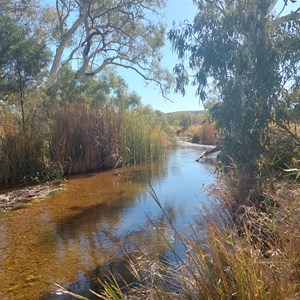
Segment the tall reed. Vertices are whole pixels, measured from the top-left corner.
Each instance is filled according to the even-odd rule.
[[[52,160],[61,164],[65,173],[70,174],[84,172],[90,170],[113,168],[132,163],[136,163],[147,160],[156,159],[163,153],[163,141],[161,132],[158,126],[150,123],[142,115],[117,109],[113,106],[108,106],[99,110],[92,110],[85,105],[81,104],[75,104],[65,108],[61,108],[55,111],[51,128],[50,139],[50,151]]]
[[[41,175],[45,172],[46,164],[45,155],[45,146],[43,134],[41,127],[39,127],[31,120],[26,124],[26,128],[24,129],[20,122],[20,117],[16,114],[3,111],[1,113],[0,136],[0,182],[8,183],[9,182],[23,182],[35,180],[38,180]]]
[[[126,163],[137,163],[148,160],[157,159],[163,154],[163,148],[164,136],[159,124],[155,124],[153,120],[148,115],[142,114],[138,112],[132,113],[126,113],[124,123],[123,133],[124,151],[124,155]]]
[[[52,176],[61,176],[61,172],[65,174],[74,174],[94,170],[114,168],[133,163],[138,163],[142,161],[156,159],[163,154],[163,142],[164,136],[159,124],[155,124],[150,117],[139,113],[127,112],[112,105],[99,109],[92,109],[85,103],[76,103],[65,106],[53,105],[47,112],[47,117],[41,109],[27,119],[25,130],[21,125],[18,114],[12,111],[2,111],[0,122],[0,182],[18,182],[26,180],[39,180],[46,179]]]
[[[74,104],[64,108],[57,109],[54,114],[53,121],[50,132],[50,154],[53,161],[62,165],[65,174],[70,174],[79,173],[91,170],[114,167],[117,161],[119,143],[120,121],[113,110],[107,108],[97,112],[89,109],[85,104]]]

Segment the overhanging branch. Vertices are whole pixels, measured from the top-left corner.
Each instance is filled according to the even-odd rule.
[[[161,91],[163,98],[169,101],[173,102],[175,102],[166,96],[165,91],[161,82],[160,81],[153,78],[147,76],[141,72],[141,71],[134,67],[133,66],[125,65],[112,61],[110,64],[121,67],[126,69],[130,69],[132,70],[142,77],[144,80],[156,83],[159,87]]]

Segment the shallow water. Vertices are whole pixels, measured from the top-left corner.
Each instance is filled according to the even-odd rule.
[[[214,179],[213,166],[195,161],[202,149],[189,147],[171,150],[163,160],[101,173],[95,173],[68,179],[64,185],[64,189],[58,193],[33,202],[21,209],[5,213],[0,216],[0,300],[35,299],[63,299],[55,294],[55,282],[76,292],[87,291],[89,287],[94,287],[94,279],[111,266],[118,270],[118,265],[125,253],[133,254],[139,251],[155,254],[164,254],[167,247],[161,240],[149,219],[162,223],[165,217],[159,207],[147,192],[146,184],[151,184],[171,220],[180,231],[188,233],[190,227],[189,224],[201,219],[201,205],[211,203],[206,191]],[[172,233],[165,227],[161,227],[165,234],[172,240]]]

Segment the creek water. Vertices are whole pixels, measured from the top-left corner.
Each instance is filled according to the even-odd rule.
[[[167,253],[167,247],[155,229],[152,221],[162,224],[165,219],[160,208],[147,191],[146,185],[151,184],[159,199],[163,208],[178,230],[185,233],[189,232],[190,224],[201,221],[202,216],[201,209],[203,204],[209,205],[211,200],[206,190],[214,181],[213,165],[194,162],[203,148],[184,147],[168,151],[165,158],[155,162],[142,164],[109,171],[70,178],[65,182],[63,190],[57,193],[35,201],[17,210],[7,212],[0,215],[0,300],[37,299],[72,299],[55,294],[55,282],[75,292],[85,293],[90,288],[97,289],[96,278],[111,267],[118,269],[118,264],[126,254],[133,255],[139,251],[154,255]],[[172,241],[172,232],[162,225],[164,234]]]

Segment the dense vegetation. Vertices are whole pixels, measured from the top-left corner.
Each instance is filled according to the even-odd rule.
[[[1,153],[0,161],[1,165],[0,182],[37,182],[52,179],[61,179],[64,175],[80,173],[93,170],[100,170],[119,167],[125,165],[158,158],[162,156],[166,138],[154,112],[150,115],[139,111],[131,112],[116,109],[111,105],[96,110],[88,107],[84,103],[58,107],[47,113],[36,112],[24,130],[18,117],[13,113],[2,112],[2,128],[0,149]]]
[[[287,8],[294,0],[271,1],[265,0],[254,2],[235,0],[196,0],[198,12],[192,24],[187,22],[170,31],[168,35],[179,58],[183,61],[175,67],[177,90],[183,92],[191,77],[202,101],[209,110],[215,126],[219,129],[219,137],[216,141],[222,145],[220,187],[212,192],[222,202],[221,224],[208,224],[208,240],[202,244],[195,231],[192,239],[183,238],[174,228],[177,237],[187,247],[187,259],[174,269],[166,267],[165,262],[145,260],[145,264],[139,268],[132,266],[132,271],[141,285],[125,294],[115,280],[104,282],[101,297],[105,299],[183,299],[297,299],[300,293],[299,186],[300,171],[299,104],[300,29],[299,7],[286,14]],[[159,50],[163,43],[164,27],[155,21],[164,2],[147,0],[123,1],[82,1],[58,0],[56,9],[46,6],[32,6],[20,11],[19,2],[5,0],[0,7],[0,85],[1,89],[0,150],[0,181],[6,182],[73,173],[102,168],[109,168],[158,157],[162,148],[162,131],[166,118],[155,112],[139,107],[139,97],[134,93],[128,92],[125,81],[107,66],[118,66],[132,69],[146,79],[156,81],[164,94],[169,82],[168,73],[158,68],[160,59]],[[191,115],[181,115],[177,125],[184,129],[193,125]],[[204,143],[203,133],[194,131],[195,141]],[[275,3],[280,5],[279,11],[274,13]],[[150,188],[155,201],[160,202]],[[177,254],[168,241],[171,252]],[[156,17],[148,18],[151,11]],[[73,61],[79,61],[77,68]],[[188,66],[183,65],[187,58]]]
[[[220,200],[228,215],[222,215],[221,224],[209,224],[208,249],[195,236],[192,241],[183,239],[188,249],[192,249],[188,256],[189,264],[183,267],[183,274],[180,280],[184,297],[202,299],[282,299],[299,297],[300,268],[299,211],[299,164],[300,154],[299,121],[299,65],[300,61],[299,34],[299,6],[295,5],[293,10],[289,11],[289,5],[296,1],[271,1],[265,0],[253,3],[245,1],[214,1],[197,0],[198,12],[192,24],[186,23],[170,32],[169,36],[175,50],[182,62],[175,67],[177,89],[183,92],[190,77],[189,71],[194,71],[193,82],[201,99],[209,108],[212,117],[221,131],[222,139],[221,166],[223,171],[219,188],[213,190],[213,195]],[[167,291],[166,298],[171,298],[174,293]],[[189,65],[185,66],[183,61],[187,58]],[[278,12],[274,13],[275,4]],[[188,268],[192,265],[192,271]]]
[[[177,112],[168,114],[169,119],[168,124],[174,128],[178,137],[189,142],[204,145],[214,145],[218,144],[219,139],[219,135],[216,126],[215,122],[212,120],[208,110],[197,112],[198,111],[191,112]]]
[[[24,2],[6,0],[0,3],[0,183],[21,182],[32,182],[62,177],[67,174],[117,167],[146,160],[156,159],[162,155],[164,143],[166,139],[162,128],[164,124],[160,121],[159,114],[150,109],[142,107],[140,97],[134,92],[129,91],[125,80],[116,74],[115,66],[133,69],[147,80],[155,81],[164,93],[168,74],[154,63],[161,58],[159,51],[163,43],[163,25],[148,18],[148,10],[159,18],[159,9],[164,3],[149,1],[124,1],[120,3],[113,1],[80,1],[58,0],[55,7],[33,1]]]
[[[191,77],[201,99],[210,109],[210,113],[221,133],[220,145],[222,145],[220,186],[212,190],[213,195],[220,200],[221,208],[218,221],[209,223],[207,240],[199,239],[196,229],[191,240],[184,237],[173,228],[176,236],[186,247],[188,257],[184,261],[178,256],[179,266],[172,267],[162,260],[146,260],[138,269],[135,264],[131,265],[132,272],[141,283],[126,294],[114,279],[103,282],[103,290],[99,296],[104,299],[276,299],[299,298],[300,269],[299,208],[300,149],[299,126],[299,65],[300,61],[299,32],[299,6],[287,14],[288,5],[297,1],[271,1],[265,0],[257,2],[239,1],[197,0],[198,13],[192,23],[185,22],[168,33],[174,48],[182,62],[175,67],[177,90],[183,92]],[[176,256],[176,251],[168,241],[169,250]],[[183,117],[182,128],[191,121]],[[279,6],[277,13],[273,12],[276,2]],[[150,190],[155,200],[159,204],[155,192]],[[216,220],[216,211],[212,214]],[[188,66],[183,65],[188,60]]]

